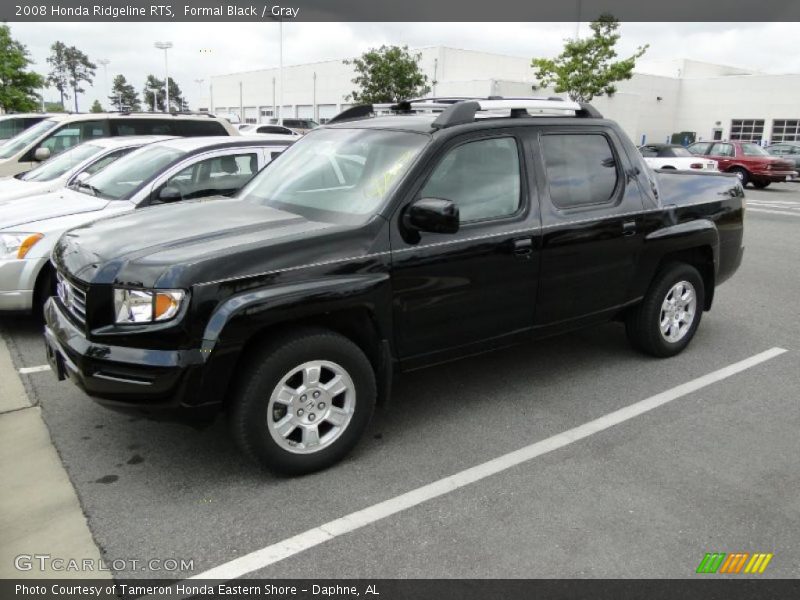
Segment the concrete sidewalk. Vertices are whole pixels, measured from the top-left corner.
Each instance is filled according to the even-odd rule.
[[[51,442],[49,432],[42,419],[40,408],[31,404],[12,361],[5,341],[0,336],[0,482],[0,578],[111,578],[108,571],[88,573],[71,570],[40,569],[36,555],[48,555],[52,558],[64,559],[64,565],[72,558],[80,565],[87,559],[97,566],[101,557],[90,532],[73,487]],[[15,566],[16,557],[24,555],[22,566],[30,564],[30,570],[18,570]]]

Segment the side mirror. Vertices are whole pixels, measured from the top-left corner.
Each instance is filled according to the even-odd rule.
[[[34,158],[36,161],[43,162],[47,160],[51,157],[51,152],[49,148],[45,147],[38,147],[34,153]]]
[[[456,233],[459,229],[460,219],[458,206],[451,200],[436,198],[421,198],[412,203],[408,208],[403,217],[404,224],[409,230],[448,234]]]
[[[165,186],[159,191],[158,196],[158,201],[165,203],[169,203],[182,200],[182,195],[180,191],[177,187],[171,186]]]
[[[81,183],[85,181],[90,177],[90,173],[83,171],[75,176],[75,177],[72,183],[77,184]]]

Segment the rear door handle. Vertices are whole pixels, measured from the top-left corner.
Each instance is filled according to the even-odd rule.
[[[622,227],[624,236],[632,236],[636,234],[636,221],[627,221],[629,222],[624,222]]]
[[[533,251],[533,242],[532,238],[522,238],[514,240],[513,244],[514,254],[517,256],[526,257],[531,255]]]

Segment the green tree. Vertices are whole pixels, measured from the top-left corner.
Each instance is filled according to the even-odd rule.
[[[60,100],[62,111],[66,109],[65,100],[69,98],[67,91],[69,88],[69,79],[66,62],[66,55],[67,47],[63,42],[57,41],[51,45],[51,54],[47,59],[48,64],[51,66],[51,70],[47,77],[47,83],[58,90],[60,94]]]
[[[69,85],[72,89],[73,95],[75,112],[79,112],[78,103],[78,95],[86,90],[80,86],[84,82],[91,84],[95,75],[96,65],[90,61],[87,55],[75,47],[67,47],[65,54],[65,58]]]
[[[410,54],[407,46],[383,46],[377,49],[371,49],[360,57],[350,60],[345,60],[344,64],[353,65],[357,75],[351,82],[360,88],[347,96],[347,100],[368,104],[372,103],[395,102],[426,94],[430,89],[427,76],[421,72],[418,64],[422,54]]]
[[[99,100],[95,99],[90,109],[90,112],[95,113],[99,113],[104,112],[104,110],[102,106],[99,101]]]
[[[112,88],[112,94],[109,98],[112,104],[117,110],[121,110],[141,111],[141,106],[140,101],[133,85],[128,83],[125,77],[121,74],[114,77]]]
[[[40,99],[38,92],[44,85],[44,79],[39,75],[26,69],[32,62],[26,47],[11,37],[10,28],[5,24],[0,24],[0,107],[5,111],[29,111],[34,110],[38,107]]]
[[[553,85],[556,93],[567,93],[573,101],[590,102],[595,96],[612,95],[616,92],[615,82],[630,79],[637,59],[645,53],[649,45],[640,46],[633,55],[623,60],[615,61],[617,54],[615,47],[620,37],[618,30],[621,23],[611,15],[604,14],[591,24],[592,35],[584,39],[568,39],[560,55],[553,59],[533,58],[531,66],[537,69],[536,76],[541,87]]]
[[[156,100],[156,111],[164,111],[166,102],[166,95],[164,81],[157,78],[151,74],[147,76],[143,93],[144,104],[147,110],[153,110],[153,98],[154,94],[153,89],[158,90],[155,92]],[[172,77],[169,80],[170,104],[170,111],[175,110],[180,110],[184,103],[182,92],[179,86]]]

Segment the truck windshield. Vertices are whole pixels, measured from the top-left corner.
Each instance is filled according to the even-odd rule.
[[[51,120],[44,120],[23,131],[18,135],[8,140],[0,146],[0,159],[8,159],[27,147],[44,133],[50,130],[56,126],[58,122]]]
[[[103,149],[99,146],[88,144],[82,144],[51,159],[21,176],[20,179],[26,181],[35,181],[40,182],[53,180],[63,175],[73,168],[82,163],[87,159],[99,153]]]
[[[78,190],[85,193],[94,195],[111,200],[127,200],[144,183],[159,174],[165,167],[185,154],[185,151],[165,146],[151,145],[137,150],[116,161],[87,180],[79,185]]]
[[[372,129],[322,129],[310,134],[290,148],[250,183],[239,195],[242,199],[294,212],[319,212],[319,218],[342,216],[363,216],[377,211],[429,139],[426,134]]]

